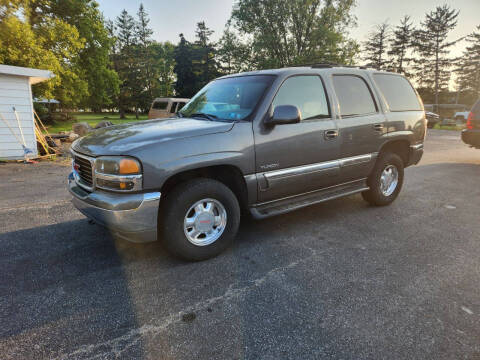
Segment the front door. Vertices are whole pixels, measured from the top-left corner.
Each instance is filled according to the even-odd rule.
[[[377,153],[380,148],[387,130],[385,115],[381,112],[367,79],[355,74],[335,74],[332,79],[333,86],[339,106],[340,116],[338,122],[340,154],[339,159],[341,171],[340,176],[341,182],[347,182],[368,177],[375,163]]]
[[[273,126],[261,124],[257,127],[255,133],[256,169],[258,184],[258,199],[260,203],[296,195],[315,190],[335,184],[338,180],[339,168],[337,159],[339,154],[338,131],[336,124],[332,117],[324,85],[321,78],[317,75],[298,75],[287,78],[280,87],[271,105],[271,114],[276,106],[285,105],[293,105],[299,108],[302,118],[301,122],[294,124],[277,125]]]

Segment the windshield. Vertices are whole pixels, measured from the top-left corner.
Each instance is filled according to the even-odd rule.
[[[248,117],[252,113],[265,91],[273,81],[274,76],[257,75],[253,76],[245,76],[228,78],[216,80],[210,83],[200,90],[181,111],[179,111],[180,116],[192,117],[201,116],[207,117],[211,119],[230,120],[242,120]]]

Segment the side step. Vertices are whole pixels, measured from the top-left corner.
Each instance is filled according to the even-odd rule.
[[[285,198],[265,203],[258,204],[250,208],[250,212],[255,219],[260,219],[285,213],[311,205],[346,196],[352,195],[369,189],[366,183],[366,179],[363,179],[334,186],[319,190]]]

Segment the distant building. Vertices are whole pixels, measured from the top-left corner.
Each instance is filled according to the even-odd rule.
[[[14,113],[13,108],[15,108],[18,114],[26,145],[26,147],[32,150],[35,157],[37,154],[37,145],[34,127],[33,107],[31,85],[50,79],[55,76],[50,71],[28,68],[4,65],[0,65],[0,115],[4,118],[0,118],[0,159],[22,159],[24,156],[22,145],[12,133],[9,127],[17,134],[17,137],[21,139],[21,132]],[[2,120],[5,119],[9,126]]]

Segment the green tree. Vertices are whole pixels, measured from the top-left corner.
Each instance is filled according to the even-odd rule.
[[[153,94],[153,98],[158,97],[169,97],[174,95],[175,79],[175,72],[174,74],[175,63],[174,54],[176,46],[169,42],[161,43],[154,42],[149,47],[151,56],[153,60],[153,86],[152,90]]]
[[[358,52],[358,45],[348,37],[347,30],[356,23],[352,11],[356,0],[329,0],[324,2],[319,0],[239,0],[235,5],[232,12],[231,21],[241,35],[251,39],[252,52],[253,56],[251,60],[252,67],[261,68],[283,67],[294,64],[310,62],[332,62],[349,64],[353,62],[353,56]]]
[[[195,64],[194,71],[197,77],[195,86],[196,92],[202,88],[207,83],[218,76],[218,66],[215,58],[216,54],[215,45],[210,40],[213,31],[207,27],[204,21],[197,23],[195,47],[193,47]]]
[[[434,102],[437,111],[439,100],[439,94],[448,90],[452,60],[449,54],[450,48],[460,40],[449,41],[448,36],[451,30],[455,28],[457,24],[458,10],[452,9],[447,5],[443,5],[426,14],[425,19],[421,24],[421,27],[415,33],[415,47],[418,54],[418,58],[415,63],[416,77],[419,87],[419,91],[423,96],[423,93],[433,92]]]
[[[143,84],[144,88],[139,95],[139,108],[146,109],[150,104],[153,97],[153,91],[155,79],[153,78],[154,70],[153,71],[154,61],[153,55],[151,52],[151,48],[153,31],[148,26],[150,21],[147,13],[142,3],[140,6],[137,15],[136,36],[138,40],[137,50],[136,48],[137,56],[137,61],[139,68],[139,77],[136,79]]]
[[[468,45],[457,63],[457,86],[462,97],[462,100],[468,104],[473,104],[476,100],[480,98],[480,24],[474,32],[469,35],[466,39],[469,45]]]
[[[231,26],[228,22],[223,34],[218,43],[217,52],[219,63],[219,69],[222,74],[232,74],[250,70],[251,60],[252,57],[251,46],[247,43],[241,41],[239,36]]]
[[[390,49],[388,53],[392,60],[393,70],[401,74],[409,75],[408,72],[408,66],[412,59],[409,57],[409,53],[412,49],[412,38],[415,30],[413,24],[410,19],[410,16],[406,15],[400,20],[400,25],[396,26],[393,31],[393,35],[390,42]]]
[[[84,107],[90,108],[95,111],[101,111],[102,107],[108,106],[113,102],[118,89],[119,80],[117,74],[112,70],[109,55],[109,53],[113,40],[106,27],[105,21],[100,11],[96,2],[91,0],[59,0],[53,1],[35,0],[31,0],[31,4],[35,4],[35,13],[41,14],[35,17],[42,21],[41,17],[47,15],[57,18],[73,26],[78,30],[80,38],[84,40],[85,46],[79,51],[75,60],[81,74],[82,78],[86,80],[88,87],[88,95],[79,103]]]
[[[55,98],[61,102],[64,107],[76,107],[88,94],[88,83],[84,80],[82,71],[78,63],[78,54],[85,46],[85,39],[81,38],[78,29],[52,13],[45,13],[40,16],[42,7],[38,1],[3,0],[0,4],[0,60],[3,64],[38,68],[52,71],[57,76],[50,81],[37,85],[33,88],[35,96]]]
[[[128,109],[137,108],[138,95],[141,91],[137,78],[140,72],[136,57],[137,36],[136,29],[136,23],[133,17],[124,9],[116,19],[115,23],[116,37],[117,40],[115,48],[115,52],[113,55],[114,67],[118,75],[121,82],[118,98],[118,107],[120,114],[120,118],[125,118],[125,114]]]
[[[372,67],[378,70],[386,70],[388,65],[387,53],[388,49],[388,44],[390,35],[389,30],[389,24],[386,22],[375,26],[375,29],[370,33],[366,42],[364,46],[365,60],[367,61],[367,66]]]
[[[174,71],[176,75],[175,92],[177,96],[191,98],[196,92],[196,78],[193,67],[193,46],[185,38],[183,34],[180,34],[180,41],[174,51],[174,56],[175,64]]]

